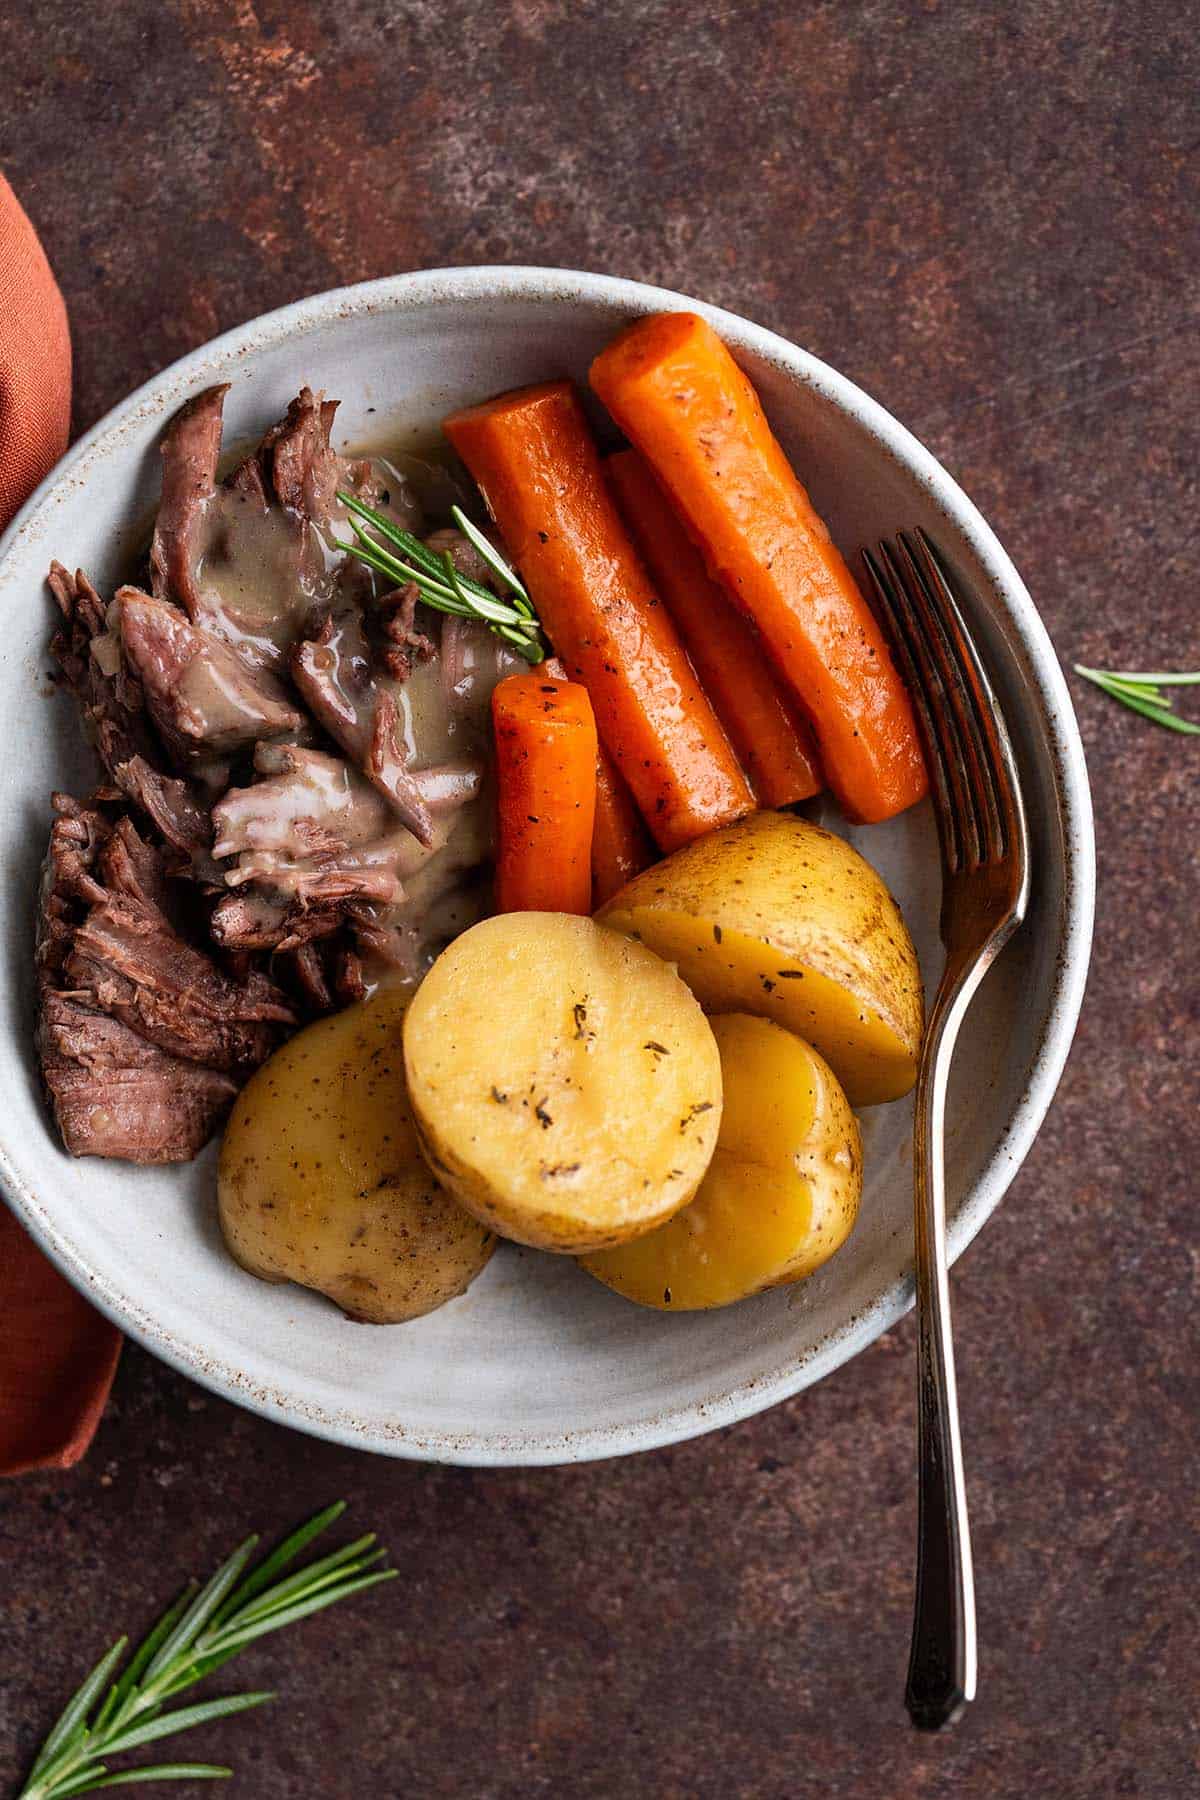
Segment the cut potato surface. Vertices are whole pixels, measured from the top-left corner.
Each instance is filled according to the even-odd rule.
[[[490,918],[462,935],[438,958],[412,1001],[405,1024],[404,1045],[409,1092],[433,1172],[476,1216],[506,1237],[544,1249],[569,1253],[621,1242],[661,1223],[693,1196],[709,1164],[722,1113],[720,1060],[713,1032],[699,1005],[673,970],[649,950],[589,920],[562,914],[528,912]]]
[[[423,1315],[463,1292],[491,1255],[496,1239],[435,1182],[421,1153],[405,1087],[401,1033],[407,996],[386,994],[308,1027],[285,1045],[259,1070],[238,1097],[222,1145],[219,1170],[219,1216],[228,1248],[247,1271],[271,1282],[290,1280],[324,1293],[353,1318],[375,1323],[397,1322]]]
[[[773,1019],[813,1045],[831,1066],[853,1106],[877,1104],[903,1096],[915,1082],[923,1022],[923,991],[915,950],[898,908],[880,877],[849,843],[790,813],[761,812],[686,846],[626,885],[597,915],[600,921],[639,940],[676,967],[709,1012],[743,1011]]]
[[[601,1281],[632,1301],[662,1310],[693,1310],[722,1306],[813,1273],[843,1244],[855,1221],[861,1193],[862,1163],[860,1131],[843,1091],[825,1061],[793,1035],[766,1020],[737,1013],[712,1019],[723,1065],[724,1109],[716,1151],[695,1198],[661,1227],[635,1241],[586,1257],[583,1265]]]

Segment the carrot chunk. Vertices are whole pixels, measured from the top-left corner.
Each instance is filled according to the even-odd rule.
[[[822,786],[816,749],[810,732],[787,700],[753,627],[712,578],[652,470],[638,451],[629,448],[609,456],[604,465],[615,490],[618,504],[664,600],[695,668],[762,806],[776,808],[813,796]]]
[[[756,626],[779,672],[813,724],[826,777],[848,815],[868,822],[893,816],[921,798],[928,786],[909,699],[892,662],[879,626],[770,428],[753,387],[709,324],[694,314],[674,313],[646,317],[622,334],[592,363],[591,385],[622,429],[650,463],[699,547],[710,572]]]
[[[597,735],[588,692],[578,683],[557,681],[534,669],[508,677],[492,691],[492,712],[496,751],[497,801],[496,911],[541,911],[588,915],[591,910],[591,854],[596,802]]]
[[[655,860],[655,850],[627,786],[602,746],[598,758],[596,776],[596,803],[591,855],[593,909],[602,905],[630,880]]]
[[[658,845],[667,852],[754,809],[753,793],[616,509],[577,392],[565,379],[516,391],[451,416],[443,427],[480,488],[526,584],[548,635],[572,678],[587,686],[601,740],[621,772]]]

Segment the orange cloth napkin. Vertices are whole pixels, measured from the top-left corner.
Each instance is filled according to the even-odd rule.
[[[0,1202],[0,1474],[15,1474],[42,1467],[71,1467],[86,1452],[106,1402],[120,1351],[121,1335],[88,1304],[48,1262]],[[0,174],[0,528],[4,525],[67,448],[70,410],[71,351],[64,303],[35,231],[4,177]]]

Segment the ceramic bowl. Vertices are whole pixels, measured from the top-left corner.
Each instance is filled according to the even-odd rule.
[[[156,504],[159,436],[167,417],[202,386],[228,379],[227,441],[255,438],[306,381],[341,399],[338,433],[349,445],[427,444],[448,409],[507,387],[563,373],[583,379],[590,357],[632,316],[685,305],[707,314],[756,384],[775,428],[847,555],[898,527],[926,526],[974,596],[968,609],[1015,737],[1033,834],[1033,901],[1027,924],[986,981],[963,1031],[948,1119],[949,1250],[958,1257],[997,1205],[1030,1147],[1059,1079],[1080,1008],[1090,945],[1095,880],[1090,805],[1081,744],[1057,659],[1028,592],[984,519],[940,465],[905,429],[842,375],[765,329],[678,295],[622,280],[553,270],[476,268],[405,275],[306,299],[226,334],[149,382],[83,437],[26,507],[0,547],[0,714],[5,720],[2,939],[7,966],[0,996],[5,1057],[0,1068],[0,1179],[17,1214],[75,1284],[144,1346],[214,1390],[286,1424],[374,1452],[457,1463],[523,1465],[606,1457],[665,1444],[751,1414],[821,1378],[896,1322],[912,1302],[910,1106],[901,1103],[864,1114],[867,1181],[860,1221],[849,1242],[814,1279],[723,1311],[671,1317],[631,1307],[571,1263],[504,1245],[466,1295],[421,1321],[386,1329],[353,1324],[311,1292],[259,1284],[223,1252],[214,1202],[215,1145],[190,1166],[152,1170],[65,1156],[43,1108],[32,1052],[34,906],[54,787],[85,795],[95,775],[68,699],[47,696],[50,604],[42,579],[51,557],[85,568],[103,592],[119,580]],[[885,826],[846,831],[884,874],[912,927],[928,984],[938,979],[938,864],[933,819],[925,806]]]

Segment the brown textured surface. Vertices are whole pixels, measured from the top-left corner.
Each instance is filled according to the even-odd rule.
[[[272,1532],[339,1493],[390,1542],[402,1581],[248,1655],[245,1676],[286,1696],[272,1716],[205,1731],[190,1753],[229,1757],[254,1800],[431,1796],[973,1796],[1185,1796],[1197,1783],[1195,1220],[1197,749],[1084,692],[1078,698],[1098,807],[1101,889],[1095,969],[1077,1048],[1037,1149],[955,1280],[983,1642],[981,1700],[956,1732],[938,1741],[910,1736],[901,1709],[913,1534],[911,1325],[794,1402],[707,1440],[615,1465],[490,1475],[385,1463],[301,1439],[215,1400],[134,1349],[126,1352],[110,1414],[83,1468],[0,1488],[0,1783],[12,1780],[89,1657],[254,1525]],[[75,325],[80,427],[176,354],[245,317],[311,290],[410,267],[492,260],[555,263],[624,273],[692,291],[778,329],[850,373],[918,432],[979,501],[1027,577],[1065,661],[1198,667],[1196,237],[1197,4],[868,2],[519,0],[508,6],[425,0],[128,0],[86,16],[67,0],[40,0],[0,16],[0,159],[44,235]]]

